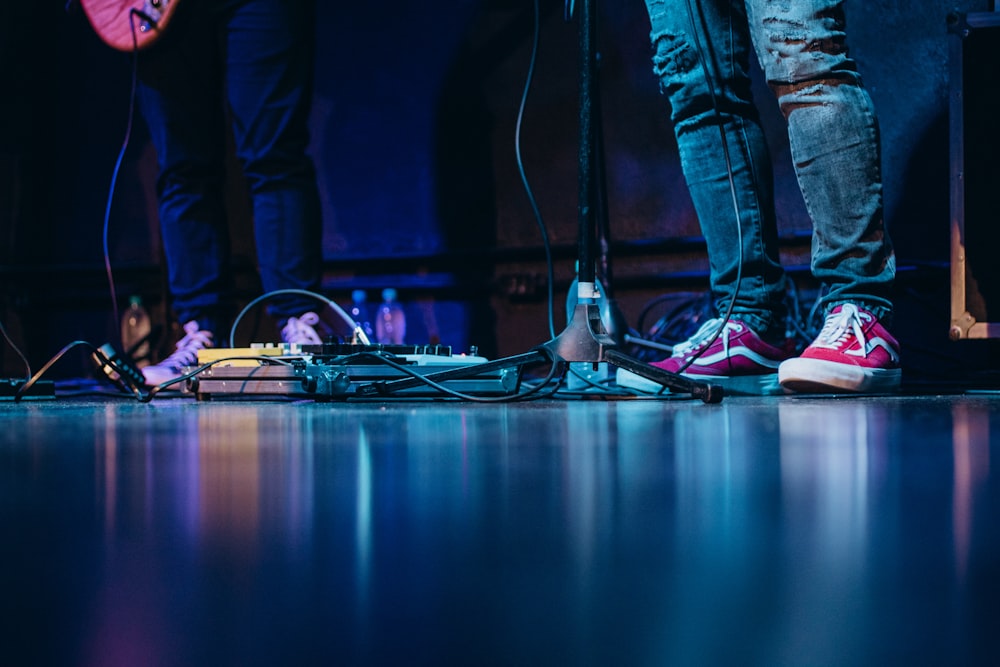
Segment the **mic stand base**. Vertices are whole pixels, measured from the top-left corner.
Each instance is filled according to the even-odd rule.
[[[598,305],[578,303],[568,326],[561,334],[541,347],[548,350],[558,359],[568,362],[589,362],[596,363],[604,361],[630,371],[680,393],[688,393],[706,403],[718,403],[723,399],[724,391],[720,386],[694,381],[689,378],[657,368],[633,358],[617,350],[615,340],[606,332]]]
[[[608,362],[678,392],[689,393],[694,397],[701,399],[705,403],[720,403],[724,396],[724,389],[717,385],[695,381],[682,375],[669,372],[638,360],[615,350],[607,350],[605,357]]]
[[[617,350],[615,341],[606,331],[601,318],[600,308],[595,304],[577,304],[572,319],[567,327],[560,335],[530,352],[469,367],[428,374],[424,378],[438,382],[466,378],[503,368],[526,365],[549,360],[553,363],[580,362],[597,363],[605,361],[658,383],[676,392],[690,394],[706,403],[717,403],[722,401],[724,393],[720,386],[695,381],[681,375],[668,372],[635,359]],[[358,396],[383,396],[421,384],[421,379],[405,378],[400,380],[373,383],[359,387]]]
[[[607,333],[602,320],[599,306],[595,304],[586,304],[578,303],[575,307],[572,317],[566,329],[555,338],[540,346],[550,351],[557,358],[567,362],[599,362],[604,360],[604,350],[616,347],[614,339]]]

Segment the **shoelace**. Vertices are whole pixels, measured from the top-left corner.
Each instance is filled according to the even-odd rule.
[[[179,368],[193,365],[197,360],[198,351],[213,346],[212,333],[208,331],[199,329],[196,321],[191,321],[184,325],[185,336],[176,344],[177,350],[157,365],[175,368]]]
[[[672,355],[676,357],[686,355],[706,345],[712,340],[722,321],[722,318],[713,318],[704,323],[691,338],[674,346]],[[742,328],[740,324],[730,320],[726,322],[724,329],[720,334],[725,351],[729,350],[729,332],[733,331],[738,333]]]
[[[831,349],[838,349],[844,346],[852,337],[859,341],[861,352],[867,356],[867,341],[864,333],[862,320],[872,317],[864,313],[860,312],[854,304],[847,303],[843,305],[838,313],[828,316],[823,328],[815,341],[814,345]]]
[[[316,313],[312,312],[307,312],[299,318],[290,317],[282,331],[283,338],[286,342],[296,344],[322,344],[322,341],[316,333],[313,327],[319,323],[320,319]]]

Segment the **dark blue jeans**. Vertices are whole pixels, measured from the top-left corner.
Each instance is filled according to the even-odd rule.
[[[292,288],[314,290],[319,288],[322,266],[320,207],[313,165],[306,152],[314,66],[315,0],[192,0],[181,5],[161,41],[139,55],[140,79],[139,99],[158,157],[159,215],[173,308],[181,323],[196,319],[205,329],[219,327],[231,292],[230,249],[224,190],[228,120],[238,157],[251,197],[258,265],[264,291]],[[315,308],[315,301],[292,297],[272,300],[271,313],[281,321]]]
[[[883,319],[891,314],[890,292],[895,273],[895,258],[883,221],[879,133],[872,103],[847,52],[843,3],[837,0],[645,0],[651,21],[655,72],[669,101],[682,165],[708,247],[713,292],[722,311],[737,293],[736,279],[740,248],[719,124],[725,133],[741,218],[743,276],[733,312],[760,333],[781,333],[785,279],[779,260],[771,164],[751,90],[749,69],[752,48],[786,119],[796,176],[814,228],[811,261],[812,274],[830,288],[823,305],[828,309],[842,302],[858,302]]]

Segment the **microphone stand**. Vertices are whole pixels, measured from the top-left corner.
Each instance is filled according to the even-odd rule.
[[[699,382],[646,364],[617,350],[617,342],[608,332],[601,316],[597,300],[600,296],[596,288],[596,260],[594,248],[597,242],[597,217],[599,213],[606,219],[603,169],[597,169],[598,157],[603,164],[603,154],[595,147],[596,139],[603,139],[599,117],[599,98],[597,94],[596,49],[596,0],[583,0],[579,4],[579,92],[578,252],[577,303],[571,320],[565,330],[542,347],[562,361],[599,363],[605,361],[680,392],[689,393],[707,403],[720,402],[724,394],[720,387]],[[566,15],[573,14],[571,5]],[[602,229],[607,229],[606,221]]]
[[[630,371],[680,393],[688,393],[706,403],[718,403],[724,398],[722,388],[668,372],[635,359],[617,349],[618,343],[608,331],[601,317],[596,279],[597,215],[604,211],[603,172],[596,168],[595,139],[600,136],[599,121],[595,122],[595,107],[599,107],[596,91],[596,33],[595,12],[596,0],[582,0],[579,4],[579,134],[577,302],[567,327],[558,336],[527,353],[465,368],[454,369],[424,376],[437,382],[474,376],[501,368],[549,361],[553,363],[584,362],[595,364],[606,362]],[[359,395],[380,395],[420,385],[423,380],[416,378],[404,378],[399,380],[372,383],[358,388]],[[567,0],[566,17],[571,17],[575,3]]]

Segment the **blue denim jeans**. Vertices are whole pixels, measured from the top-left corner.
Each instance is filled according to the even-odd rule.
[[[264,291],[289,288],[316,290],[320,285],[322,224],[314,168],[306,152],[313,73],[315,0],[199,0],[180,5],[160,42],[139,55],[140,80],[139,101],[157,153],[159,172],[157,183],[160,222],[174,312],[182,323],[196,318],[206,329],[220,326],[231,290],[230,244],[224,188],[227,151],[227,120],[251,198],[258,266]],[[296,298],[274,299],[270,311],[281,321],[315,308],[315,301]]]
[[[749,67],[752,48],[786,119],[795,172],[813,227],[811,270],[829,290],[823,298],[825,310],[845,302],[858,302],[882,319],[891,316],[890,292],[895,273],[895,259],[883,220],[879,133],[873,106],[846,46],[843,2],[831,0],[646,0],[652,31],[654,71],[670,104],[681,163],[709,251],[712,290],[721,313],[735,296],[734,314],[760,333],[775,335],[783,328],[785,276],[779,261],[771,163],[757,110],[752,100]],[[743,277],[737,291],[737,272],[740,250],[734,199],[739,209],[742,234]],[[727,175],[727,152],[735,185],[735,198]]]

